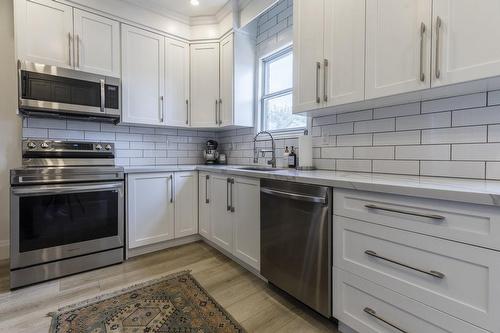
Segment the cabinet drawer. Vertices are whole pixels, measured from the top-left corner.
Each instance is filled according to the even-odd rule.
[[[428,199],[380,193],[338,189],[334,193],[334,214],[402,229],[485,247],[500,250],[500,207],[470,204],[440,200]]]
[[[500,312],[500,252],[445,240],[356,220],[334,216],[334,266],[355,274],[449,314],[489,330],[500,332],[500,322],[497,317]]]
[[[334,301],[334,316],[339,320],[359,332],[368,333],[388,333],[403,332],[416,333],[420,332],[431,333],[488,333],[486,331],[413,300],[350,273],[334,268],[334,279],[336,294]],[[399,330],[391,326],[397,326]]]

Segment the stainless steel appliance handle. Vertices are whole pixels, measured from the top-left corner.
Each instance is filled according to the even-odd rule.
[[[207,174],[205,177],[205,203],[208,204],[210,203],[210,200],[208,196],[208,182],[210,178],[209,174],[208,176]]]
[[[164,96],[160,96],[160,122],[163,123],[164,121]]]
[[[321,63],[320,62],[316,62],[316,103],[320,104],[319,103],[321,102],[319,90],[319,84],[320,86],[319,79],[320,75]]]
[[[222,105],[222,99],[219,99],[219,125],[223,124],[222,123],[221,113]]]
[[[378,206],[374,204],[368,204],[364,206],[370,209],[387,211],[402,214],[409,215],[426,218],[438,220],[444,220],[445,218],[446,217],[440,215],[430,214],[421,213],[410,211],[391,208]]]
[[[91,185],[51,185],[31,186],[13,187],[11,190],[13,195],[45,195],[58,194],[86,192],[103,191],[109,190],[118,189],[122,188],[123,183],[118,183],[99,184]]]
[[[436,78],[440,78],[440,70],[439,66],[440,60],[440,50],[439,52],[440,44],[440,29],[442,25],[442,21],[440,17],[438,16],[436,20],[436,41],[435,60],[435,74]]]
[[[72,66],[71,49],[71,34],[72,33],[68,32],[68,52],[69,66]]]
[[[105,103],[106,99],[105,92],[105,81],[106,80],[102,79],[100,81],[100,88],[101,108],[100,106],[101,112],[105,112]]]
[[[227,211],[230,211],[231,207],[229,201],[229,194],[230,178],[227,178],[226,181],[226,197]]]
[[[328,95],[327,91],[328,83],[328,69],[329,63],[328,59],[324,59],[324,83],[323,81],[324,89],[323,99],[326,103],[328,100]]]
[[[218,117],[218,101],[216,98],[215,103],[215,124],[217,125],[219,124]]]
[[[426,31],[426,27],[424,23],[422,21],[420,31],[420,73],[419,78],[421,82],[424,82],[425,80],[425,74],[423,70],[423,62],[424,54],[423,56],[424,42],[424,36]]]
[[[76,61],[76,67],[79,68],[80,66],[80,39],[78,33],[76,36],[76,46],[77,50]]]
[[[170,184],[170,203],[173,203],[174,201],[174,192],[173,179],[173,175],[171,175],[169,176]]]
[[[437,278],[442,279],[446,276],[442,273],[438,271],[431,270],[429,271],[418,268],[386,257],[379,255],[374,251],[370,250],[366,250],[364,253],[372,257],[373,257],[386,261],[393,263],[397,265],[417,271],[421,273],[429,275]]]
[[[185,120],[186,125],[189,124],[189,103],[188,99],[185,100],[186,106],[186,122]]]
[[[401,328],[383,318],[378,315],[375,310],[372,309],[368,307],[365,307],[363,311],[369,315],[386,324],[390,326],[403,333],[408,333],[408,331],[404,330]]]
[[[230,192],[231,197],[230,202],[230,211],[234,213],[235,211],[235,209],[233,201],[233,187],[235,182],[233,177],[232,179],[231,177],[230,182]]]
[[[296,200],[310,202],[325,204],[327,203],[327,198],[325,197],[321,197],[306,195],[287,192],[265,188],[261,188],[260,192],[280,197]]]

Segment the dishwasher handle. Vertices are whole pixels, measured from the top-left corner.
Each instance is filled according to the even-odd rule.
[[[327,204],[328,198],[327,200],[327,196],[323,197],[313,196],[301,194],[287,192],[266,188],[261,188],[260,192],[267,194],[289,199],[308,202]]]

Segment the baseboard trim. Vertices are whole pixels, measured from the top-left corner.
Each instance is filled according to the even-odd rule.
[[[201,238],[199,234],[194,234],[196,235],[192,235],[180,238],[145,246],[129,249],[127,247],[126,254],[126,259],[145,254],[162,250],[199,241]]]
[[[338,331],[342,333],[356,333],[358,332],[354,330],[345,324],[339,321],[338,324]]]
[[[10,241],[8,240],[0,240],[0,260],[2,260],[9,259],[10,255],[9,256],[10,250]]]

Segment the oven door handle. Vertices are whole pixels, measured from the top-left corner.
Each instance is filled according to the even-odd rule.
[[[57,194],[72,193],[89,192],[112,190],[121,190],[123,186],[123,183],[112,183],[110,184],[105,184],[83,185],[49,185],[45,186],[15,187],[12,188],[12,194],[17,195],[44,195]]]

